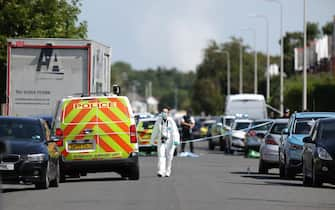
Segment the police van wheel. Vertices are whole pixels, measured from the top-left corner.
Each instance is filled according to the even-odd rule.
[[[129,172],[128,176],[129,180],[139,180],[139,175],[140,177],[139,171],[139,167],[137,163],[136,165],[130,168],[128,174]]]
[[[60,175],[59,180],[60,178],[59,182],[61,183],[65,183],[66,181],[66,177],[64,172],[60,171],[60,173],[59,177]]]

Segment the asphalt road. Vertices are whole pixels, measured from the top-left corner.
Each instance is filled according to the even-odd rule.
[[[201,155],[197,158],[186,158],[179,157],[175,159],[172,176],[168,178],[156,178],[156,157],[141,157],[140,163],[141,169],[141,179],[137,181],[121,180],[118,175],[113,173],[91,174],[80,179],[74,179],[60,185],[58,189],[51,188],[47,190],[36,190],[31,186],[3,185],[2,204],[4,210],[37,210],[41,209],[54,210],[58,209],[65,210],[112,210],[164,210],[168,209],[179,210],[206,210],[223,209],[232,210],[236,209],[241,210],[284,209],[288,210],[303,209],[335,209],[335,185],[326,185],[322,188],[302,187],[301,176],[292,181],[278,179],[278,170],[272,170],[269,175],[257,175],[258,159],[246,159],[240,155],[228,156],[218,151],[208,152],[205,143],[198,143],[196,152]]]

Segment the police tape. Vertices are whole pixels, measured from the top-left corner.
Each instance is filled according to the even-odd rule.
[[[204,137],[195,139],[183,140],[180,141],[180,143],[191,143],[195,142],[208,141],[206,140],[217,138],[229,136],[233,135],[233,132],[240,132],[238,131],[246,132],[252,130],[256,128],[262,127],[266,125],[274,123],[272,122],[274,121],[270,121],[268,122],[253,126],[249,128],[242,129],[233,131],[227,131],[227,133],[221,135],[211,136]]]
[[[197,142],[206,141],[210,139],[222,137],[227,136],[229,136],[229,134],[223,134],[225,135],[220,135],[205,137],[195,139],[185,140],[181,140],[181,143],[190,143]]]

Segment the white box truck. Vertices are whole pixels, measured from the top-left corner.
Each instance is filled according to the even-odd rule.
[[[57,102],[60,98],[76,94],[81,94],[89,95],[94,92],[110,92],[111,48],[97,42],[90,40],[48,38],[34,39],[8,39],[7,58],[6,111],[6,115],[15,116],[50,115],[54,112]]]

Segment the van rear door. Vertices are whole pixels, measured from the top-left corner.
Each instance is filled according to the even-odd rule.
[[[64,137],[63,141],[63,145],[64,149],[63,156],[65,156],[66,160],[90,160],[95,157],[98,152],[99,148],[99,140],[96,133],[98,120],[97,115],[98,110],[96,106],[97,102],[96,98],[84,98],[82,99],[75,99],[66,101],[63,105],[62,120],[62,127]]]
[[[98,158],[103,159],[128,158],[134,150],[137,145],[137,142],[131,142],[131,127],[133,126],[136,133],[135,124],[131,119],[131,114],[129,108],[129,104],[128,100],[124,97],[101,97],[96,100],[99,105],[97,115],[98,124],[96,132],[99,140],[99,151]]]

